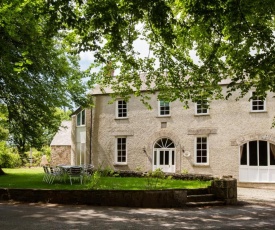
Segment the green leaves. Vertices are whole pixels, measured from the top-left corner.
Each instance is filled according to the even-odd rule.
[[[138,1],[134,0],[46,0],[3,0],[0,4],[0,102],[8,105],[11,120],[16,121],[27,117],[31,124],[32,120],[28,115],[32,114],[40,124],[48,122],[44,118],[52,115],[53,107],[70,106],[73,101],[82,106],[89,106],[89,99],[85,94],[88,85],[100,84],[102,88],[111,88],[114,92],[113,97],[120,96],[127,98],[132,94],[140,98],[145,104],[151,93],[158,93],[158,97],[167,101],[181,100],[186,107],[190,100],[195,101],[204,97],[211,99],[227,98],[234,91],[239,91],[241,96],[245,95],[253,86],[258,94],[264,96],[267,91],[275,91],[274,69],[275,65],[275,28],[274,18],[275,4],[274,0],[266,0],[264,4],[259,0],[210,0],[206,1],[196,0],[142,0]],[[79,70],[77,53],[83,51],[93,51],[95,60],[90,69],[83,73]],[[148,55],[140,56],[135,42],[143,38],[149,45]],[[229,80],[228,91],[223,95],[219,83],[225,79]],[[92,68],[102,66],[101,71],[89,72]],[[89,76],[90,80],[88,84],[82,82],[83,78]],[[33,110],[43,118],[39,121]],[[116,76],[111,76],[112,69],[116,70]]]
[[[82,83],[82,79],[85,75],[80,71],[79,62],[79,57],[74,53],[75,51],[70,45],[63,40],[67,33],[66,31],[59,32],[56,28],[55,23],[51,25],[50,17],[47,10],[46,1],[42,0],[19,0],[9,1],[5,0],[0,2],[0,54],[0,105],[4,105],[8,111],[7,119],[9,131],[9,135],[11,142],[17,146],[20,152],[24,152],[27,145],[31,145],[39,148],[44,144],[49,144],[49,139],[57,130],[60,124],[61,116],[56,114],[56,108],[88,105],[86,94],[87,86]]]
[[[89,1],[78,8],[82,16],[77,21],[77,26],[72,26],[74,33],[79,35],[77,43],[79,50],[95,50],[96,61],[106,67],[93,78],[99,79],[102,86],[112,87],[117,95],[132,94],[135,90],[135,95],[140,96],[140,91],[145,89],[152,92],[159,91],[161,97],[169,97],[171,101],[179,99],[182,101],[193,100],[205,94],[213,99],[222,97],[219,82],[226,78],[231,80],[228,90],[228,94],[237,89],[241,90],[241,95],[245,94],[251,87],[255,87],[259,92],[274,91],[274,83],[271,76],[274,75],[274,13],[275,5],[274,1],[270,0],[264,4],[258,0],[248,0],[202,1],[198,0],[190,1],[167,0],[127,1],[118,0],[114,1],[107,0],[103,1]],[[133,42],[142,37],[150,44],[150,52],[148,51],[148,59],[139,57]],[[107,65],[110,61],[119,69],[119,73],[114,80],[108,76]],[[137,76],[143,72],[147,73],[143,85]],[[259,74],[261,81],[252,80]],[[190,54],[195,51],[197,55],[195,58]],[[259,83],[264,81],[268,84]]]

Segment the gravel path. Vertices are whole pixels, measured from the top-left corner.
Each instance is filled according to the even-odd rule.
[[[165,229],[169,230],[182,229],[221,229],[225,230],[254,229],[275,229],[275,190],[267,189],[238,188],[239,205],[231,206],[201,207],[178,209],[153,209],[120,207],[106,207],[96,206],[74,205],[38,204],[0,202],[0,229],[7,230],[61,230],[65,229],[80,230],[100,229],[121,230],[154,230]]]
[[[270,205],[274,205],[275,207],[275,189],[268,189],[250,188],[244,188],[238,187],[238,200],[239,202],[258,203],[264,203]]]

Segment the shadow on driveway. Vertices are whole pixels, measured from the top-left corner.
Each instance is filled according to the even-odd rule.
[[[74,205],[34,204],[10,203],[6,202],[0,203],[0,223],[1,229],[7,230],[14,229],[36,229],[41,230],[48,229],[149,229],[151,230],[164,228],[167,229],[252,229],[260,228],[267,229],[274,229],[275,223],[275,205],[263,203],[259,204],[247,203],[247,201],[240,201],[239,205],[233,206],[203,207],[198,208],[176,209],[148,209],[115,207],[105,207]]]

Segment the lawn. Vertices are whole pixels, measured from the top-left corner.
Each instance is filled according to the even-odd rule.
[[[124,190],[133,190],[156,189],[168,189],[185,188],[189,189],[194,188],[204,188],[210,185],[210,181],[201,181],[197,180],[193,181],[178,180],[166,179],[146,178],[124,177],[99,177],[96,184],[94,187],[95,189]],[[49,184],[42,181],[44,173],[42,168],[28,168],[8,169],[6,168],[2,170],[7,174],[0,177],[0,188],[21,188],[44,189],[56,189],[73,190],[90,189],[94,181],[88,182],[82,185],[77,181],[71,186],[68,180],[66,183],[55,180],[53,184]]]

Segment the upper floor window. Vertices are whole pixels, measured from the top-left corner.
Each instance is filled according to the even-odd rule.
[[[202,115],[209,114],[209,104],[207,100],[205,99],[201,100],[196,103],[196,115]]]
[[[256,112],[266,111],[266,101],[258,97],[257,97],[255,92],[252,92],[251,107],[251,111]]]
[[[124,100],[117,100],[116,103],[116,117],[119,118],[127,118],[127,102]]]
[[[77,126],[84,126],[85,124],[85,110],[83,110],[77,114]]]
[[[162,116],[170,116],[170,103],[168,102],[163,101],[159,101],[158,108],[159,106],[158,112],[159,110],[159,114],[157,115]]]
[[[116,138],[116,163],[120,164],[124,164],[127,163],[127,154],[126,137],[120,137]]]
[[[206,137],[196,137],[195,144],[195,164],[204,164],[204,165],[208,164],[209,160],[208,157],[208,138]]]

